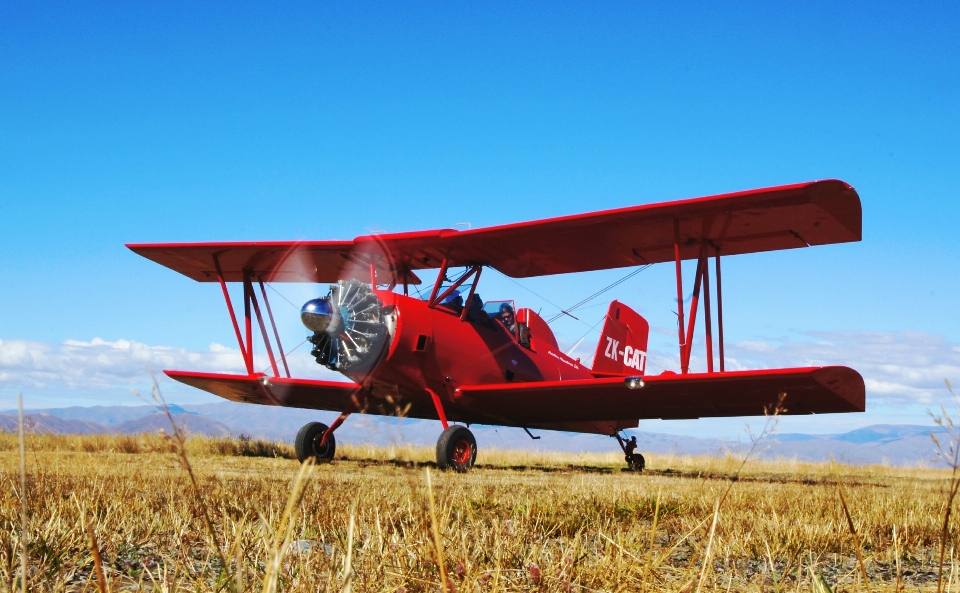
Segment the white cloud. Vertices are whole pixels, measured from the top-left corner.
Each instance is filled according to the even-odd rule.
[[[60,344],[55,344],[18,340],[0,340],[0,387],[35,389],[47,389],[61,387],[100,389],[141,386],[149,381],[149,369],[158,373],[165,369],[174,369],[229,373],[246,373],[240,350],[214,343],[205,351],[194,351],[183,348],[151,345],[123,339],[111,342],[95,338],[90,341],[68,340]],[[322,375],[330,376],[330,372],[323,369],[305,352],[297,352],[287,357],[294,376],[316,377]],[[256,353],[257,370],[263,370],[268,364],[266,354]]]
[[[813,332],[800,334],[798,338],[747,340],[725,344],[726,370],[843,365],[857,370],[864,378],[869,404],[897,407],[912,405],[936,407],[951,400],[944,383],[945,378],[960,385],[960,345],[941,336],[915,332]],[[649,353],[647,373],[657,374],[665,370],[678,370],[679,364],[678,349],[674,348],[652,348]],[[695,372],[702,372],[706,369],[703,336],[697,335],[690,367]],[[589,365],[595,344],[580,344],[575,352]],[[718,356],[716,343],[713,356]],[[670,337],[677,340],[674,332]]]
[[[869,401],[895,406],[910,405],[938,405],[950,397],[943,380],[960,380],[960,344],[949,341],[943,337],[924,333],[902,331],[898,332],[843,332],[831,333],[813,332],[803,335],[808,339],[793,340],[787,339],[739,342],[726,346],[727,369],[746,369],[838,365],[848,366],[858,371],[864,378]]]
[[[827,365],[844,365],[856,369],[864,377],[870,406],[882,405],[896,407],[915,405],[934,407],[947,402],[950,395],[944,387],[944,378],[960,383],[960,345],[939,336],[914,332],[803,333],[799,339],[752,340],[726,344],[726,368],[730,370]],[[203,351],[122,340],[111,342],[96,338],[89,341],[69,340],[60,344],[15,340],[0,340],[0,388],[46,390],[66,387],[93,390],[142,387],[149,382],[148,370],[178,369],[243,374],[245,370],[239,350],[214,343]],[[343,376],[318,366],[306,351],[306,346],[288,356],[292,374],[299,377],[343,380]],[[648,373],[677,368],[677,353],[651,351]],[[264,353],[256,353],[257,371],[268,371],[268,362]],[[587,361],[595,345],[581,346],[577,348]],[[704,359],[693,356],[691,369],[704,369]]]

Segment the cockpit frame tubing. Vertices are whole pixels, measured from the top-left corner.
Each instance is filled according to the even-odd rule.
[[[217,273],[218,281],[219,281],[236,335],[241,353],[244,359],[245,366],[249,375],[253,375],[253,367],[252,360],[248,359],[236,316],[230,295],[223,277],[222,270],[217,255],[213,254],[213,262]]]
[[[431,309],[435,307],[454,291],[458,288],[470,277],[476,273],[481,269],[481,266],[473,266],[463,274],[449,287],[441,294],[433,298],[428,304]]]
[[[475,278],[470,290],[462,311],[460,315],[460,320],[463,321],[465,320],[470,308],[474,294],[479,283],[480,277],[482,270],[482,266],[476,266],[477,270]]]
[[[258,278],[258,281],[268,315],[276,341],[280,360],[283,364],[285,373],[287,378],[291,378],[291,375],[284,351],[283,350],[278,331],[271,308],[262,278]]]
[[[441,265],[437,278],[428,300],[428,306],[433,303],[445,277],[448,266],[448,259],[444,258]]]

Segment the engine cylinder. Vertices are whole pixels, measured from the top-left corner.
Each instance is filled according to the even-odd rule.
[[[384,318],[382,303],[370,287],[356,280],[348,280],[331,286],[329,296],[310,300],[301,309],[301,320],[306,327],[314,332],[308,339],[314,347],[311,353],[319,363],[331,369],[352,375],[370,370],[377,365],[390,338],[389,330]]]

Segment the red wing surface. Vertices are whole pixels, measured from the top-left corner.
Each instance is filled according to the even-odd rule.
[[[865,407],[865,387],[861,376],[854,370],[844,367],[815,367],[807,368],[728,372],[721,374],[702,374],[645,376],[643,388],[629,389],[623,378],[466,386],[459,390],[456,401],[464,409],[492,416],[507,425],[543,425],[548,423],[597,421],[613,419],[685,419],[707,417],[760,416],[778,402],[780,394],[785,392],[784,414],[863,412]]]
[[[399,406],[389,398],[379,394],[363,397],[360,386],[354,383],[300,379],[288,379],[263,375],[249,376],[167,370],[163,372],[173,379],[232,401],[270,405],[341,412],[352,407],[356,402],[363,412],[389,416],[401,415],[412,418],[438,419],[433,403],[427,395],[404,399]]]
[[[673,261],[676,224],[679,230],[682,259],[697,259],[702,239],[706,239],[725,256],[861,240],[861,205],[857,191],[842,181],[828,180],[626,208],[463,231],[441,230],[364,236],[348,241],[163,244],[132,244],[127,246],[135,252],[198,281],[217,282],[214,256],[218,259],[226,281],[241,281],[244,269],[256,278],[277,282],[333,282],[348,275],[369,278],[369,257],[357,253],[387,254],[373,262],[382,281],[396,280],[417,283],[413,270],[438,268],[446,257],[450,266],[485,265],[515,278],[616,268]],[[285,261],[290,253],[306,259],[306,263]]]
[[[274,377],[220,374],[178,371],[164,371],[169,377],[186,384],[214,394],[229,400],[246,403],[324,410],[340,411],[348,407],[354,394],[358,393],[360,387],[355,383],[281,378]]]

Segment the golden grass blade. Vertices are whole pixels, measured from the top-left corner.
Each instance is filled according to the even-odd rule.
[[[719,515],[720,504],[721,500],[718,500],[715,505],[709,536],[706,553],[703,561],[700,575],[697,582],[696,593],[700,593],[704,581],[708,571],[712,566],[712,561],[713,545],[715,533]]]
[[[811,567],[810,569],[811,581],[811,588],[814,593],[833,593],[832,589],[825,580],[820,572]]]
[[[108,588],[102,564],[102,559],[100,554],[99,547],[95,534],[89,524],[86,524],[86,530],[90,540],[91,551],[93,556],[94,561],[97,584],[100,593],[106,593]]]
[[[435,546],[436,555],[439,569],[442,587],[442,592],[447,593],[449,589],[443,553],[443,547],[436,514],[435,507],[431,476],[429,468],[425,468],[426,481],[428,496],[431,525]]]
[[[27,573],[28,562],[27,559],[27,545],[28,521],[26,487],[25,446],[23,408],[22,393],[18,392],[18,411],[20,482],[21,514],[21,536],[20,540],[21,546],[21,593],[26,593]]]
[[[930,435],[935,445],[938,455],[951,469],[949,484],[944,496],[945,501],[940,533],[939,544],[937,588],[938,593],[943,592],[943,568],[945,551],[949,534],[953,503],[960,490],[960,433],[954,423],[952,418],[947,412],[945,407],[941,406],[942,415],[938,416],[931,415],[936,424],[947,431],[949,438],[949,444],[945,448],[934,434]],[[957,402],[957,397],[949,380],[945,380],[947,389]]]
[[[171,426],[172,433],[169,437],[169,442],[172,444],[180,464],[187,473],[193,488],[195,497],[203,519],[208,536],[220,563],[221,574],[218,578],[218,585],[221,580],[219,577],[228,576],[229,566],[221,549],[218,537],[210,516],[209,510],[189,458],[186,444],[187,436],[183,428],[176,423],[162,394],[156,376],[150,372],[152,382],[151,395],[155,403],[161,407]],[[140,397],[138,392],[134,391],[135,396]]]
[[[263,593],[276,593],[278,585],[279,574],[282,560],[291,543],[296,508],[299,504],[304,491],[304,487],[315,467],[314,460],[311,456],[301,465],[290,491],[280,523],[274,534],[270,560],[267,565],[263,589]]]
[[[353,573],[353,563],[352,559],[354,536],[355,525],[356,505],[351,510],[349,518],[348,529],[347,550],[344,558],[343,577],[344,583],[340,593],[351,593]]]
[[[648,552],[641,575],[641,590],[645,589],[646,585],[646,580],[648,573],[651,569],[651,563],[653,556],[660,506],[662,494],[662,485],[658,490],[652,522]]]
[[[865,566],[858,534],[851,516],[846,499],[841,479],[835,463],[831,456],[833,470],[837,483],[838,491],[843,511],[847,521],[848,527],[852,535],[854,542],[854,546],[863,581],[864,586],[869,593],[870,587],[869,578]]]
[[[901,563],[901,557],[899,535],[896,524],[893,525],[893,538],[895,558],[896,568],[896,574],[895,593],[899,593],[901,589],[902,570]]]

